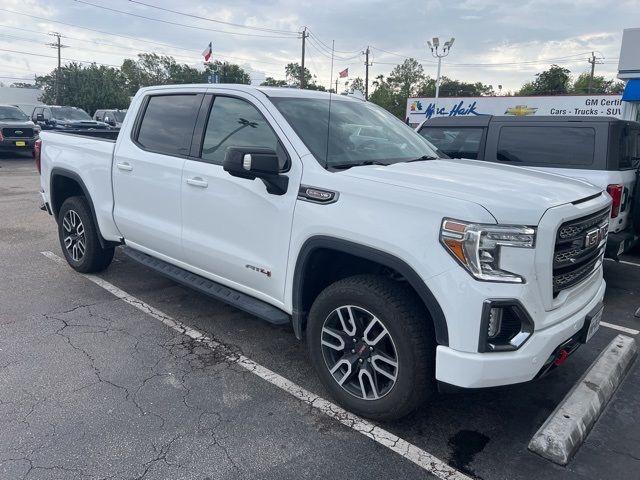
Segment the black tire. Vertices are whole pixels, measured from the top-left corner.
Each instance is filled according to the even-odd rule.
[[[61,247],[66,260],[73,269],[82,273],[91,273],[101,271],[108,267],[114,256],[114,247],[102,248],[99,238],[100,233],[93,219],[87,199],[83,195],[66,198],[61,207],[58,216],[58,232]],[[78,247],[74,250],[72,246],[68,248],[65,244],[65,238],[70,239],[71,245],[77,245],[79,240],[83,238],[84,251]],[[82,225],[82,235],[78,234],[77,225]],[[75,220],[75,224],[71,225],[70,219]]]
[[[435,391],[435,343],[432,323],[422,303],[413,291],[404,284],[379,275],[358,275],[341,280],[329,286],[318,295],[310,310],[307,328],[307,341],[311,361],[321,381],[340,405],[356,414],[378,420],[394,420],[405,416],[424,404]],[[332,355],[331,351],[322,345],[323,327],[335,310],[346,305],[361,308],[374,315],[384,326],[388,332],[397,355],[396,381],[385,394],[376,399],[360,398],[341,386],[331,373],[326,356]],[[354,350],[344,350],[345,355],[352,359]],[[359,366],[354,361],[354,370]],[[369,362],[374,357],[364,359]]]

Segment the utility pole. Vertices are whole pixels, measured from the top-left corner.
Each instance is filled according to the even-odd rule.
[[[338,91],[338,78],[336,78],[335,83],[335,92],[337,95]]]
[[[47,44],[46,45],[57,49],[57,54],[58,60],[56,74],[56,102],[59,106],[61,103],[61,92],[60,94],[61,80],[60,76],[61,74],[61,49],[67,47],[66,45],[62,45],[61,42],[62,35],[57,32],[52,32],[48,34],[55,37],[56,37],[56,42]]]
[[[369,67],[373,65],[369,61],[370,49],[368,45],[365,52],[365,93],[364,91],[365,96],[365,100],[368,100],[369,77]]]
[[[600,63],[601,58],[597,57],[596,57],[594,52],[592,52],[592,55],[586,60],[591,64],[591,68],[588,86],[588,94],[591,94],[592,90],[593,83],[594,77],[595,65],[596,63]]]
[[[301,63],[300,84],[300,88],[304,90],[305,84],[305,47],[306,39],[309,35],[307,32],[307,28],[305,25],[302,32],[302,44]]]

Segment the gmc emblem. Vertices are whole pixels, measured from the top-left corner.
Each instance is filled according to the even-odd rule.
[[[608,225],[605,225],[598,228],[592,230],[586,233],[585,237],[584,248],[590,248],[596,246],[600,243],[600,241],[605,239],[607,235],[608,231]]]

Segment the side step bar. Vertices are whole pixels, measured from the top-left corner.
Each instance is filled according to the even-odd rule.
[[[145,266],[150,268],[176,282],[184,285],[258,317],[270,323],[280,325],[291,323],[290,316],[276,307],[247,295],[168,263],[133,249],[125,246],[122,251],[131,258]]]

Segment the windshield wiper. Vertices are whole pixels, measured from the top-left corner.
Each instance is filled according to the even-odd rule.
[[[368,160],[360,162],[354,163],[334,164],[330,164],[329,167],[333,169],[348,169],[352,167],[360,166],[379,165],[384,166],[388,166],[389,164],[375,160]]]
[[[405,161],[404,163],[410,163],[414,162],[432,160],[436,160],[440,158],[432,156],[426,155],[421,156],[421,157]]]

